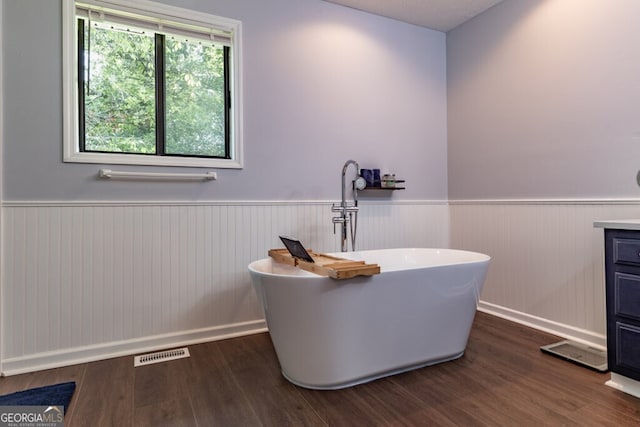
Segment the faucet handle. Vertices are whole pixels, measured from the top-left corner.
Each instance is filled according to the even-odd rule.
[[[333,234],[336,234],[336,224],[342,224],[346,222],[348,222],[348,218],[339,216],[332,218],[333,228]]]

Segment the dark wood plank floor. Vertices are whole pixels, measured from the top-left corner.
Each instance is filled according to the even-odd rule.
[[[190,346],[191,358],[133,368],[133,357],[124,357],[0,379],[0,394],[71,380],[77,381],[77,388],[65,419],[67,426],[367,426],[379,425],[400,426],[524,426],[528,425],[623,426],[640,425],[640,400],[603,385],[610,375],[592,371],[540,352],[539,346],[560,340],[553,336],[478,312],[465,355],[457,360],[337,391],[312,391],[289,384],[280,374],[278,363],[268,335],[262,334]]]

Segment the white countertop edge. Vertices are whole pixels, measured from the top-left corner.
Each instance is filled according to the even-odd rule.
[[[628,220],[604,220],[594,221],[594,227],[599,228],[617,229],[632,230],[640,230],[640,219],[630,219]]]

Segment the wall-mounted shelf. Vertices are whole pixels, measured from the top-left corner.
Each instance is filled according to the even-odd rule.
[[[362,191],[366,191],[371,190],[375,191],[386,190],[386,191],[393,190],[404,190],[407,188],[403,186],[397,186],[398,183],[402,183],[401,184],[405,182],[405,180],[397,180],[395,181],[396,185],[395,187],[368,187],[370,186],[365,187]]]

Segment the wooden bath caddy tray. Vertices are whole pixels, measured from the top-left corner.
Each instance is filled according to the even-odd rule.
[[[292,256],[287,249],[272,249],[267,252],[275,261],[297,267],[319,275],[326,276],[336,279],[346,279],[358,276],[370,276],[380,273],[380,267],[376,264],[367,264],[363,261],[354,261],[320,253],[316,253],[311,250],[307,250],[314,262],[309,262]]]

